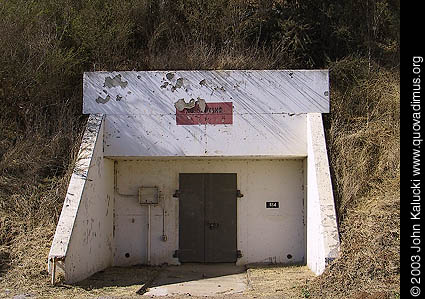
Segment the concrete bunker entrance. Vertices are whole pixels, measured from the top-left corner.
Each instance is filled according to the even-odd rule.
[[[56,265],[64,273],[66,282],[76,282],[110,266],[128,266],[138,264],[158,265],[162,264],[177,265],[185,261],[185,250],[194,251],[186,257],[198,256],[197,261],[236,260],[237,266],[252,263],[306,263],[312,271],[319,275],[331,261],[338,256],[339,241],[321,113],[329,113],[329,76],[327,70],[277,70],[231,71],[210,71],[90,72],[83,75],[83,113],[90,114],[49,255],[49,270],[55,278]],[[225,219],[237,221],[228,228],[233,232],[204,238],[207,233],[217,233],[224,222],[201,217],[204,241],[192,246],[185,245],[185,222],[196,221],[178,213],[188,211],[186,207],[179,211],[181,202],[173,196],[180,187],[180,174],[236,174],[236,187],[245,197],[236,197],[236,206]],[[225,236],[225,240],[211,242],[220,235]],[[140,195],[152,198],[145,201],[140,199]],[[203,199],[204,207],[210,201]],[[222,209],[215,214],[225,214]],[[232,245],[219,246],[224,242]],[[231,188],[234,197],[234,184]]]

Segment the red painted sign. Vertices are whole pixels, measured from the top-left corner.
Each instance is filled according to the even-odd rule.
[[[176,109],[176,125],[187,125],[210,124],[233,124],[233,107],[232,102],[224,102],[220,103],[207,103],[203,113],[197,103],[194,108],[188,109],[184,109],[180,111]]]

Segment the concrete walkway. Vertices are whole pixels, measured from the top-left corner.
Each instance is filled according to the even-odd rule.
[[[168,296],[179,295],[202,296],[219,296],[240,293],[247,289],[246,267],[242,266],[236,266],[233,264],[184,264],[180,266],[170,266],[163,269],[156,279],[152,282],[144,295],[147,296]]]

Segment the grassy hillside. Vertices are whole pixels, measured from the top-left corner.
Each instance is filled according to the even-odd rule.
[[[86,118],[82,114],[82,72],[107,70],[245,69],[329,68],[331,77],[331,113],[324,117],[342,245],[342,255],[324,274],[307,287],[310,296],[319,298],[321,293],[343,298],[357,295],[362,291],[371,293],[389,290],[387,294],[394,296],[398,292],[399,270],[399,137],[399,0],[342,1],[224,0],[185,0],[164,1],[146,0],[115,1],[109,0],[7,0],[0,3],[0,286],[9,288],[47,284],[46,260]]]
[[[400,99],[399,77],[398,72],[383,70],[378,67],[369,68],[367,60],[347,58],[330,67],[333,85],[331,114],[326,117],[327,135],[327,143],[331,167],[341,240],[342,256],[319,278],[311,286],[312,293],[318,295],[323,293],[336,298],[348,298],[357,294],[383,292],[392,298],[399,294],[400,256]],[[348,76],[355,76],[354,81],[347,85],[343,83]]]

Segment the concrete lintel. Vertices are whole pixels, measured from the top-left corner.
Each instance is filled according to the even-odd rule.
[[[83,114],[95,113],[129,115],[176,115],[176,102],[193,107],[189,104],[200,100],[204,103],[232,102],[234,114],[259,114],[329,112],[329,79],[328,70],[223,70],[209,71],[199,70],[197,71],[128,71],[106,72],[85,72],[83,78]]]

